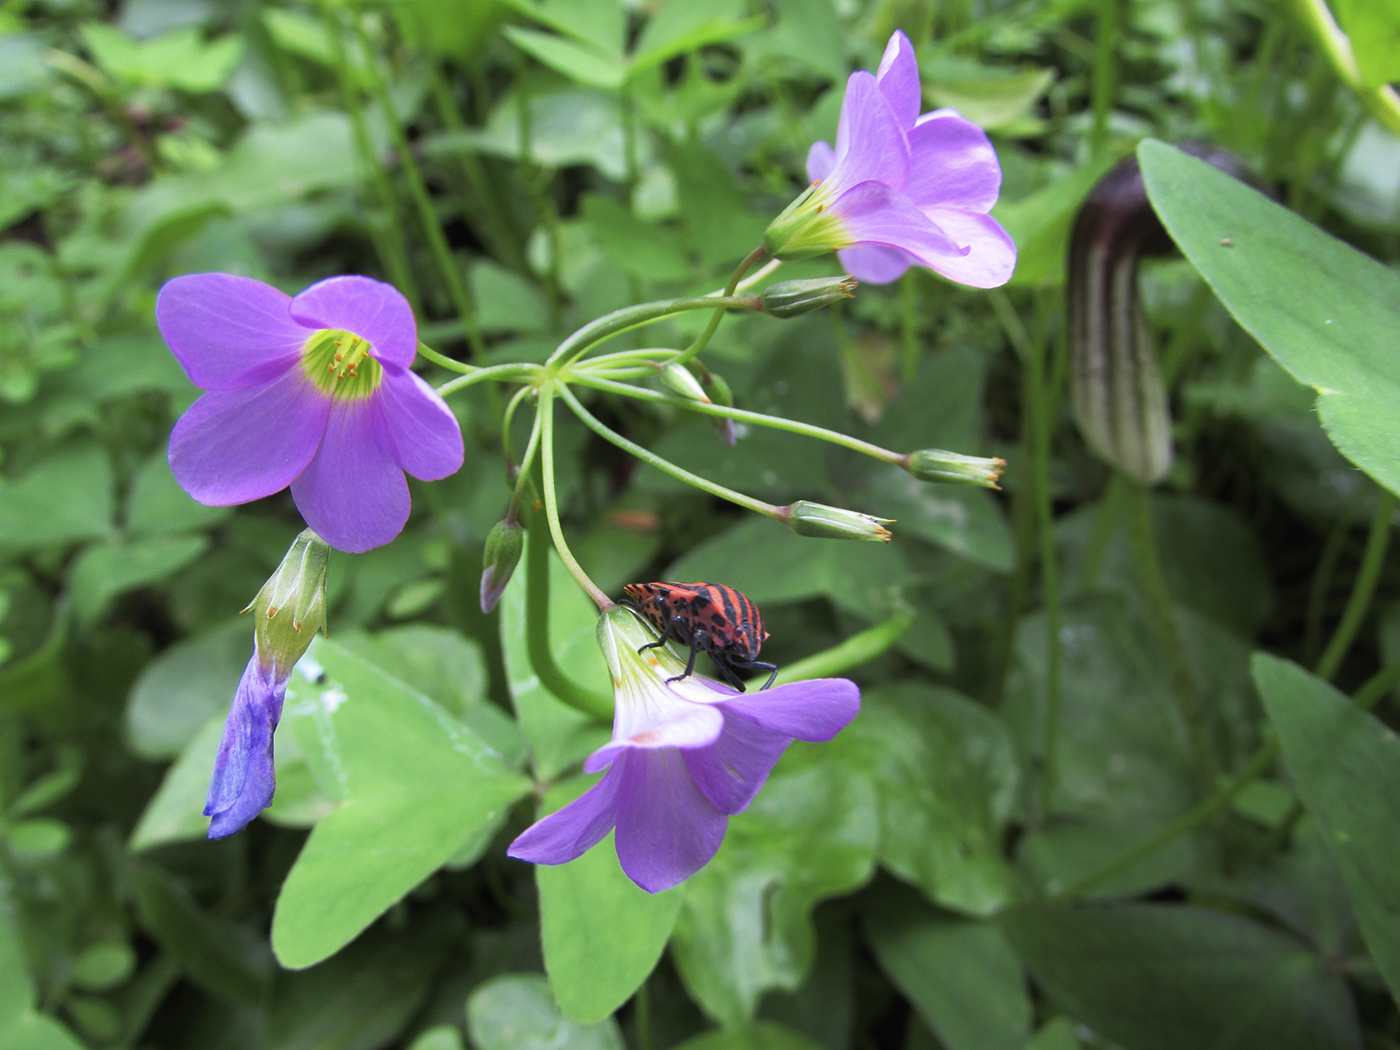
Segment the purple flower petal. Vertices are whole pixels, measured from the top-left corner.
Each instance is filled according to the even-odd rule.
[[[830,144],[824,141],[817,141],[810,147],[806,162],[806,171],[809,178],[814,181],[819,181],[827,178],[835,166],[836,162],[835,152]]]
[[[1001,172],[994,149],[981,129],[951,109],[926,116],[909,134],[911,157],[909,177],[902,191],[920,208],[945,207],[986,213],[997,200],[1001,182]]]
[[[169,461],[176,479],[193,498],[208,505],[233,505],[264,497],[285,488],[311,461],[325,428],[331,401],[316,393],[300,369],[291,369],[270,382],[242,389],[204,393],[176,423],[170,440]]]
[[[630,750],[619,757],[615,767],[623,779],[617,797],[616,849],[622,868],[633,881],[649,892],[660,892],[683,881],[710,861],[722,842],[728,818],[713,805],[700,790],[677,749],[655,751]]]
[[[859,689],[848,679],[813,679],[789,684],[758,693],[737,695],[722,703],[725,712],[740,717],[769,730],[807,741],[829,741],[849,723],[859,711]]]
[[[716,808],[729,815],[742,812],[764,784],[774,765],[792,740],[792,736],[764,728],[741,717],[730,717],[725,720],[725,729],[716,743],[706,748],[683,752],[684,761],[700,789]]]
[[[382,363],[407,369],[416,355],[417,343],[416,323],[410,305],[401,293],[392,286],[363,276],[348,275],[330,278],[316,283],[299,294],[291,301],[290,312],[295,320],[313,328],[344,329],[369,341],[373,347],[372,356]]]
[[[464,457],[463,439],[458,421],[441,397],[420,377],[413,372],[384,369],[382,384],[372,400],[381,438],[400,467],[421,480],[437,480],[453,474],[461,467]]]
[[[271,668],[263,670],[256,651],[246,667],[237,689],[225,724],[203,815],[212,817],[208,832],[208,838],[221,838],[240,830],[270,804],[274,795],[273,732],[280,718],[286,687],[286,677],[278,679]]]
[[[623,778],[620,771],[615,769],[610,771],[597,783],[572,802],[535,823],[512,842],[507,851],[507,856],[537,864],[559,864],[574,860],[602,839],[613,828],[617,814],[617,793]]]
[[[913,127],[919,115],[922,102],[922,93],[917,62],[912,44],[902,30],[896,30],[888,42],[876,74],[877,84],[890,105],[901,127],[907,129]]]
[[[382,445],[371,424],[372,400],[336,401],[330,413],[320,447],[303,472],[291,484],[292,495],[308,526],[335,548],[356,554],[390,542],[403,529],[411,508],[408,487],[401,468],[394,461],[391,452]]]
[[[839,197],[831,206],[843,222],[851,244],[873,244],[899,248],[914,256],[922,265],[930,266],[928,259],[968,254],[906,197],[882,183],[872,181],[860,184]]]
[[[926,211],[931,219],[957,242],[969,246],[966,252],[939,257],[931,254],[920,261],[951,280],[976,288],[997,288],[1009,280],[1015,268],[1016,246],[1010,237],[994,218],[986,214],[938,208]]]
[[[231,390],[262,383],[293,366],[311,332],[294,321],[289,312],[291,298],[275,288],[250,278],[220,273],[205,273],[181,276],[168,281],[159,291],[155,311],[160,332],[193,384],[205,390]]]
[[[677,696],[674,701],[661,704],[647,702],[639,698],[628,698],[620,695],[616,704],[614,733],[611,741],[591,754],[584,763],[585,772],[595,772],[605,767],[623,751],[671,748],[694,749],[711,745],[721,736],[725,720],[717,704],[687,701]]]
[[[907,138],[871,73],[859,71],[851,75],[842,108],[835,151],[836,165],[829,177],[827,192],[832,196],[838,196],[858,184],[873,180],[898,190],[902,188],[909,172],[909,149]]]
[[[842,249],[837,253],[841,266],[861,283],[880,284],[893,282],[905,273],[909,267],[917,262],[912,256],[898,248],[875,245],[868,245]]]

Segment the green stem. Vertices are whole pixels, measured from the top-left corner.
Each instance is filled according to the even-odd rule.
[[[373,46],[360,18],[352,9],[352,20],[365,55],[364,68],[370,88],[382,112],[404,175],[435,261],[452,300],[473,356],[480,358],[485,355],[485,345],[477,322],[475,308],[461,273],[453,259],[446,237],[439,222],[415,156],[401,125],[386,82],[381,74]]]
[[[555,661],[549,638],[550,568],[548,554],[551,545],[545,542],[546,525],[544,512],[533,512],[530,517],[527,533],[525,560],[527,594],[526,599],[526,640],[528,657],[540,684],[561,701],[590,716],[606,721],[612,718],[612,701],[610,697],[586,689],[565,676]]]
[[[1316,676],[1329,682],[1335,675],[1347,653],[1365,617],[1375,590],[1390,538],[1392,517],[1397,499],[1388,489],[1378,487],[1376,505],[1362,560],[1352,592],[1340,621],[1316,668]]]
[[[1303,22],[1337,74],[1375,118],[1395,134],[1400,134],[1400,95],[1390,84],[1372,88],[1366,85],[1347,35],[1340,29],[1324,0],[1295,0],[1295,6]]]
[[[613,431],[591,414],[566,386],[560,385],[559,394],[583,423],[606,440],[648,464],[682,481],[755,512],[782,521],[783,508],[758,500],[687,471]]]
[[[668,363],[673,364],[685,364],[697,356],[706,346],[723,318],[724,307],[716,310],[707,326],[691,345],[679,353]],[[732,296],[744,275],[754,263],[768,256],[767,249],[760,245],[740,262],[731,276],[720,299],[727,299]]]
[[[1180,632],[1159,559],[1153,532],[1149,488],[1125,476],[1124,481],[1129,539],[1150,619],[1165,655],[1180,717],[1184,725],[1192,758],[1199,799],[1210,798],[1216,786],[1219,767],[1211,737],[1208,715],[1192,674],[1190,659]]]
[[[726,295],[721,297],[709,296],[687,297],[651,302],[620,309],[586,324],[567,337],[547,359],[546,366],[555,366],[572,361],[585,351],[598,343],[634,328],[683,312],[720,306],[721,310],[731,308],[757,310],[761,304],[756,297]]]
[[[1400,682],[1400,662],[1396,662],[1382,669],[1365,682],[1352,698],[1358,707],[1369,709]]]
[[[1119,38],[1119,0],[1098,0],[1096,36],[1092,77],[1092,104],[1093,118],[1090,137],[1090,148],[1095,157],[1100,156],[1107,147],[1109,119],[1111,113],[1116,73],[1115,62],[1115,48]]]
[[[1358,502],[1365,495],[1365,488],[1359,486],[1333,525],[1325,541],[1310,584],[1304,622],[1303,645],[1304,662],[1315,662],[1321,648],[1327,601],[1337,563],[1349,537]]]
[[[791,664],[780,670],[774,684],[779,684],[821,677],[830,677],[862,665],[890,650],[906,632],[915,619],[912,613],[902,613],[851,636],[835,646]]]
[[[462,374],[472,374],[479,370],[479,366],[461,362],[440,353],[428,346],[420,340],[417,348],[420,355],[446,369]]]
[[[507,520],[515,521],[519,520],[521,504],[529,487],[529,480],[541,438],[543,415],[537,412],[525,450],[517,469],[515,484],[507,514]],[[507,428],[514,408],[527,391],[523,388],[509,405],[507,411]]]
[[[917,372],[919,348],[918,331],[920,312],[915,286],[918,275],[911,272],[900,284],[900,307],[901,315],[900,336],[903,380],[906,385],[913,384]]]
[[[1050,377],[1045,375],[1043,342],[1035,339],[1032,344],[1028,370],[1028,386],[1034,402],[1032,470],[1045,620],[1045,632],[1047,657],[1045,687],[1045,718],[1041,791],[1042,815],[1048,819],[1053,809],[1053,796],[1057,785],[1061,697],[1060,691],[1061,635],[1061,600],[1054,532],[1053,508],[1050,480],[1050,449],[1056,403],[1056,388],[1053,365]]]
[[[342,27],[330,1],[325,0],[319,5],[344,108],[349,117],[360,163],[365,170],[367,179],[374,188],[386,220],[385,228],[377,232],[373,221],[368,224],[380,255],[393,284],[403,292],[418,313],[421,306],[421,297],[411,270],[403,222],[394,190],[374,149],[357,88],[351,76],[349,61],[342,36]]]
[[[572,372],[567,378],[571,383],[654,403],[663,404],[697,413],[780,430],[829,442],[864,454],[890,464],[901,465],[906,456],[850,436],[810,424],[741,409],[672,396],[633,385],[595,377],[588,373]]]
[[[478,368],[471,372],[448,381],[435,389],[440,396],[445,397],[461,389],[489,380],[500,382],[527,382],[537,377],[541,371],[541,366],[525,363],[508,363]]]
[[[550,382],[540,388],[539,414],[541,423],[542,459],[545,512],[555,546],[567,569],[601,611],[610,608],[614,603],[588,576],[570,550],[563,534],[558,509],[555,476],[553,429],[553,405],[556,383]],[[557,385],[558,392],[572,405],[576,404],[565,386]]]

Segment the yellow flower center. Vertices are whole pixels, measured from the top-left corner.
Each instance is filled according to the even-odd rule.
[[[302,365],[314,386],[333,399],[350,400],[367,398],[376,390],[382,379],[382,367],[372,356],[373,347],[368,341],[345,330],[324,329],[313,332],[302,348]]]

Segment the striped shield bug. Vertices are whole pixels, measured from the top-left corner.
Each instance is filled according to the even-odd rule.
[[[660,639],[643,647],[638,651],[661,646],[672,638],[689,647],[689,656],[684,673],[667,680],[676,681],[692,675],[698,651],[707,651],[721,675],[740,692],[746,691],[738,672],[771,672],[762,689],[771,687],[777,672],[775,664],[757,660],[762,643],[768,638],[758,608],[744,594],[726,585],[710,583],[651,582],[625,585],[625,602],[660,631]]]

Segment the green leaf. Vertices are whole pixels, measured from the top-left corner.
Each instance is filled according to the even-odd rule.
[[[195,902],[185,885],[165,870],[148,863],[136,863],[130,869],[131,886],[142,927],[167,951],[193,980],[217,995],[244,1003],[259,1002],[265,991],[271,967],[264,941],[249,928],[208,913]]]
[[[324,790],[342,804],[317,824],[282,886],[273,920],[272,941],[280,963],[289,968],[307,967],[333,954],[458,851],[483,828],[502,818],[506,808],[529,788],[529,782],[514,772],[481,738],[429,700],[337,644],[319,640],[301,662],[288,687],[283,728],[297,739]]]
[[[1400,812],[1400,742],[1394,731],[1360,708],[1334,688],[1291,663],[1258,652],[1253,659],[1253,673],[1269,717],[1277,732],[1290,775],[1305,807],[1316,822],[1348,888],[1364,938],[1393,996],[1400,1000],[1400,849],[1394,834],[1395,813]]]
[[[894,518],[896,523],[890,527],[897,535],[912,535],[999,572],[1010,572],[1015,562],[1014,542],[1003,512],[990,493],[984,489],[922,482],[902,470],[886,469],[874,473],[862,493],[867,506],[880,516]]]
[[[1335,0],[1332,4],[1343,29],[1347,32],[1365,88],[1376,89],[1385,84],[1400,82],[1400,0]]]
[[[0,1045],[9,1050],[84,1050],[82,1044],[60,1023],[36,1010],[35,993],[16,926],[10,915],[9,900],[0,893]]]
[[[612,90],[620,88],[626,76],[626,66],[620,59],[587,44],[577,43],[552,34],[508,25],[503,31],[507,38],[536,59],[580,84]]]
[[[50,453],[19,477],[0,482],[0,547],[30,549],[104,536],[112,530],[115,480],[109,458],[99,445],[91,441],[82,440],[70,443]]]
[[[1359,1050],[1361,1042],[1347,985],[1328,963],[1290,936],[1241,917],[1191,907],[1135,904],[1091,907],[1039,904],[1004,912],[999,921],[1010,942],[1047,994],[1065,1013],[1126,1050],[1254,1050]]]
[[[580,1024],[570,1020],[561,1013],[544,978],[534,974],[509,974],[492,978],[475,989],[467,1001],[467,1019],[469,1034],[478,1050],[553,1050],[564,1047],[574,1050],[625,1050],[616,1021],[610,1018],[595,1024]]]
[[[219,87],[242,58],[243,42],[239,36],[231,34],[206,44],[199,29],[195,27],[178,28],[147,41],[136,41],[119,30],[100,22],[85,22],[78,28],[83,42],[92,54],[96,63],[112,76],[138,85],[167,86],[198,93],[209,92]]]
[[[584,219],[611,262],[624,272],[640,278],[655,281],[680,280],[690,275],[693,269],[686,260],[674,235],[637,217],[621,203],[610,197],[594,193],[583,197],[582,208]]]
[[[1357,251],[1224,173],[1163,143],[1149,139],[1138,148],[1150,200],[1171,235],[1237,321],[1296,379],[1318,390],[1317,409],[1330,438],[1347,458],[1390,490],[1400,493],[1400,425],[1393,408],[1400,400],[1400,360],[1394,352],[1394,331],[1400,312],[1400,274]]]
[[[586,43],[618,62],[622,60],[627,13],[621,0],[507,0],[507,5],[519,13]]]
[[[686,893],[672,944],[674,958],[689,992],[707,1013],[728,1026],[751,1019],[760,998],[770,988],[797,989],[811,968],[816,944],[810,911],[821,900],[852,891],[871,877],[879,828],[874,786],[867,777],[850,775],[834,744],[794,744],[747,811],[731,819],[725,842],[713,860],[686,883]]]
[[[821,1050],[821,1045],[806,1035],[770,1021],[760,1020],[743,1025],[730,1027],[696,1036],[678,1045],[674,1050]]]
[[[232,508],[206,506],[197,502],[182,489],[171,471],[166,453],[162,450],[151,457],[136,475],[126,506],[126,527],[129,534],[135,536],[152,536],[206,528],[227,519],[232,513]]]
[[[586,1026],[605,1019],[630,998],[655,967],[671,935],[685,891],[679,888],[653,895],[635,885],[619,867],[611,833],[582,856],[564,865],[538,865],[535,870],[540,899],[541,938],[550,987],[562,1013],[572,1021]],[[550,789],[541,808],[540,818],[572,801],[598,778],[575,779]]]
[[[1031,1005],[1019,961],[999,929],[991,923],[956,918],[936,910],[907,890],[901,889],[876,897],[867,918],[868,939],[881,965],[949,1050],[1022,1050],[1030,1033]]]
[[[1015,875],[1002,856],[1001,835],[1014,806],[1019,777],[1011,735],[996,713],[947,688],[908,684],[864,690],[861,714],[846,732],[854,766],[845,773],[869,778],[876,786],[879,800],[880,860],[885,867],[922,889],[929,898],[947,907],[976,916],[990,914],[1018,893]]]
[[[1063,284],[1069,239],[1078,210],[1093,187],[1119,158],[1110,153],[1065,173],[1030,195],[1015,201],[1000,200],[992,211],[1017,246],[1016,266],[1010,283],[1014,285]]]
[[[204,838],[207,832],[208,820],[202,812],[208,793],[209,784],[223,730],[224,716],[216,715],[203,726],[168,770],[157,791],[148,803],[129,840],[128,849],[135,852],[168,842]]]
[[[103,541],[87,547],[75,561],[71,569],[71,599],[73,612],[80,626],[90,627],[99,620],[111,601],[123,592],[144,585],[158,582],[196,559],[209,548],[209,540],[203,536],[191,537],[162,536],[150,539],[129,541]]]
[[[129,693],[125,721],[126,736],[133,750],[141,757],[156,760],[178,756],[213,716],[221,717],[227,711],[243,671],[253,651],[253,624],[246,619],[233,619],[195,637],[179,642],[160,653],[142,671]]]
[[[662,4],[645,25],[630,59],[629,74],[658,66],[678,55],[743,35],[761,27],[766,20],[761,16],[742,18],[744,5],[730,1],[722,4],[711,0],[705,4],[675,3]]]
[[[1032,108],[1056,81],[1055,70],[1031,68],[1010,72],[995,68],[944,59],[930,65],[925,82],[927,93],[937,106],[956,108],[968,119],[985,128],[1016,133],[1035,126],[1028,119]]]

